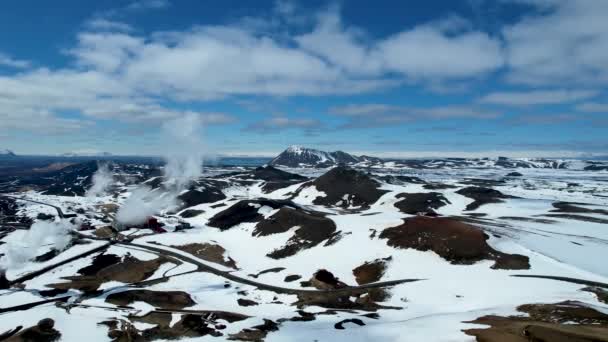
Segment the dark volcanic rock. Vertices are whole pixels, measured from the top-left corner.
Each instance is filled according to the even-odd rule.
[[[126,306],[137,301],[141,301],[158,308],[169,309],[175,309],[180,310],[186,307],[192,306],[197,303],[193,301],[188,293],[180,291],[164,291],[134,290],[115,293],[112,293],[106,297],[106,302],[116,305]]]
[[[205,243],[191,243],[191,244],[171,246],[172,247],[191,254],[201,259],[235,269],[237,268],[236,263],[233,259],[226,255],[226,250],[221,246],[217,244]]]
[[[287,207],[283,207],[278,212],[266,219],[258,223],[253,233],[254,236],[265,236],[273,234],[285,232],[294,227],[299,227],[291,238],[287,241],[286,245],[271,252],[267,256],[277,259],[282,258],[296,254],[298,251],[316,246],[323,241],[331,238],[336,231],[336,226],[334,222],[321,214]]]
[[[341,281],[330,272],[324,269],[321,269],[315,272],[310,280],[311,285],[316,288],[320,290],[331,290],[336,289],[345,288],[347,285]]]
[[[586,306],[582,303],[570,301],[553,304],[530,304],[519,306],[517,310],[528,314],[528,317],[518,316],[505,317],[495,316],[485,316],[468,323],[487,325],[491,328],[476,328],[464,330],[467,335],[475,336],[478,341],[497,342],[507,341],[512,342],[544,341],[551,342],[595,342],[608,341],[608,315]]]
[[[223,177],[228,179],[233,182],[246,186],[248,186],[258,181],[265,181],[262,185],[262,189],[264,193],[269,193],[282,188],[308,180],[308,178],[300,175],[287,172],[276,168],[272,166],[263,166],[247,172],[237,172],[221,175],[218,177]]]
[[[300,175],[287,172],[276,168],[271,166],[267,166],[263,167],[258,167],[252,172],[252,176],[257,179],[271,182],[294,181],[302,181],[308,179],[308,178]]]
[[[395,203],[395,205],[401,212],[412,215],[415,215],[420,213],[432,215],[436,215],[434,210],[451,203],[440,193],[434,192],[427,193],[401,193],[395,197],[403,200]]]
[[[284,271],[287,268],[281,267],[274,267],[276,268],[272,268],[264,270],[261,271],[256,274],[249,274],[248,276],[255,278],[257,278],[261,275],[269,273],[276,273]]]
[[[219,201],[225,199],[226,197],[221,190],[213,188],[204,188],[202,191],[198,190],[190,190],[178,196],[178,200],[180,200],[183,204],[182,208],[186,208],[194,206],[205,203],[211,203]]]
[[[256,306],[260,304],[256,302],[255,301],[241,298],[237,299],[238,306],[242,306],[246,307],[251,306]]]
[[[363,321],[359,319],[346,319],[339,322],[334,325],[334,328],[339,330],[343,330],[345,329],[344,324],[348,323],[352,323],[357,325],[360,326],[365,326],[365,322],[364,324]]]
[[[285,277],[284,282],[292,282],[298,280],[302,278],[300,275],[289,275]]]
[[[124,283],[132,283],[142,281],[151,276],[161,265],[168,261],[164,257],[143,261],[136,258],[130,255],[125,256],[122,261],[114,262],[116,256],[111,254],[106,256],[101,255],[96,257],[91,265],[79,270],[80,276],[75,276],[63,277],[62,279],[69,280],[69,282],[56,283],[47,285],[48,287],[61,290],[76,289],[86,292],[93,292],[97,290],[101,284],[111,281],[116,281]]]
[[[485,204],[494,203],[502,203],[504,199],[513,197],[505,195],[499,191],[490,188],[478,187],[466,187],[455,192],[461,195],[474,199],[475,201],[466,206],[466,210],[474,210]]]
[[[608,165],[592,164],[593,165],[589,165],[584,168],[585,171],[608,171]]]
[[[335,163],[339,164],[343,164],[356,163],[359,161],[359,158],[342,151],[336,151],[329,154],[334,158]]]
[[[47,342],[58,341],[61,337],[61,333],[54,328],[54,320],[47,318],[41,320],[34,326],[23,330],[19,329],[8,336],[0,336],[0,340],[8,342]]]
[[[320,191],[324,192],[327,196],[316,198],[312,203],[322,205],[347,207],[354,206],[368,207],[379,199],[379,198],[388,191],[383,190],[379,190],[380,183],[373,179],[367,174],[342,166],[338,166],[329,171],[312,182],[313,185]]]
[[[0,196],[0,223],[16,223],[31,224],[32,220],[25,216],[18,216],[19,207],[19,203],[16,199],[9,197]]]
[[[195,217],[199,215],[204,213],[204,211],[202,210],[191,209],[187,209],[180,213],[180,216],[183,218],[190,218]]]
[[[8,289],[10,287],[10,283],[6,277],[5,271],[1,269],[0,270],[0,290],[4,289]]]
[[[83,196],[92,183],[92,175],[97,171],[98,166],[96,161],[82,163],[68,166],[57,171],[46,173],[38,180],[32,181],[39,184],[43,189],[42,193],[47,195],[70,196]]]
[[[120,319],[115,319],[99,323],[108,327],[109,331],[108,336],[114,341],[124,342],[129,341],[140,342],[138,341],[173,340],[177,340],[207,336],[219,337],[223,336],[222,330],[226,328],[226,323],[233,323],[237,321],[241,321],[248,318],[248,316],[224,311],[197,311],[190,313],[181,314],[180,318],[176,323],[173,319],[175,316],[170,312],[153,311],[142,316],[128,315],[128,320]],[[137,323],[137,322],[146,323],[154,327],[139,331],[132,322]]]
[[[440,190],[457,188],[457,186],[435,182],[431,183],[429,183],[424,185],[423,187],[424,189],[433,190]]]
[[[263,341],[269,332],[276,331],[279,329],[279,325],[273,321],[264,318],[264,323],[250,328],[241,330],[240,332],[235,334],[231,334],[228,340],[235,341],[251,341],[256,342]]]
[[[309,178],[303,176],[286,172],[275,168],[271,166],[267,166],[265,167],[259,167],[254,170],[253,175],[254,178],[264,180],[266,183],[262,186],[262,190],[266,193],[269,193],[279,189],[299,183],[301,183]]]
[[[290,207],[295,208],[298,206],[291,201],[285,200],[257,199],[259,200],[243,200],[238,202],[227,209],[218,213],[211,218],[208,223],[209,226],[226,230],[238,224],[246,222],[257,222],[262,220],[263,216],[258,212],[260,207],[264,206],[268,206],[274,209],[278,209],[284,207]]]
[[[471,264],[483,260],[493,260],[497,261],[491,268],[524,269],[529,269],[528,257],[518,255],[511,255],[496,251],[487,244],[488,237],[482,230],[454,219],[441,217],[435,218],[417,216],[404,219],[404,224],[399,226],[385,229],[380,235],[380,239],[386,239],[389,246],[400,248],[411,248],[422,251],[430,250],[454,264]]]
[[[46,221],[50,220],[54,220],[55,218],[55,216],[51,214],[39,213],[36,218],[36,219],[41,220],[46,220]]]
[[[373,261],[364,263],[353,270],[353,275],[355,276],[357,284],[361,285],[365,284],[372,283],[379,281],[382,277],[387,267],[387,262],[391,260],[391,256],[383,259],[377,259]]]

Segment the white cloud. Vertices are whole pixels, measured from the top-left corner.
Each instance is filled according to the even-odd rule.
[[[451,18],[421,26],[375,41],[369,40],[361,29],[344,27],[336,9],[320,14],[317,25],[307,34],[277,37],[240,26],[200,26],[184,31],[152,33],[148,35],[135,35],[128,25],[102,16],[87,23],[88,31],[77,34],[77,45],[66,50],[74,62],[61,69],[29,69],[17,74],[0,77],[0,95],[3,99],[0,112],[35,113],[43,110],[49,112],[48,118],[59,117],[62,111],[75,111],[85,118],[130,121],[159,121],[181,115],[188,111],[169,108],[160,102],[186,103],[242,95],[260,95],[273,96],[355,94],[378,90],[402,84],[406,79],[433,82],[447,78],[477,76],[501,65],[499,44],[484,34],[469,31],[462,19]],[[127,7],[131,9],[159,8],[168,6],[167,1],[137,1]],[[314,124],[304,120],[281,123],[280,119],[274,118],[266,124],[282,127],[288,125],[305,126]],[[275,11],[284,15],[294,10],[293,2],[277,2]],[[230,122],[232,116],[202,113],[215,122]],[[386,75],[398,73],[400,77]]]
[[[381,74],[391,72],[399,73],[409,79],[433,82],[448,79],[477,77],[499,69],[504,63],[503,53],[499,40],[484,33],[467,30],[470,25],[464,18],[454,16],[414,27],[376,41],[371,41],[361,29],[344,27],[337,9],[333,9],[319,16],[318,23],[312,32],[296,37],[296,41],[306,50],[318,55],[337,67],[357,75]]]
[[[499,41],[490,37],[486,33],[476,32],[468,32],[456,35],[448,35],[437,27],[427,26],[420,26],[413,30],[400,33],[380,43],[380,54],[387,68],[404,74],[409,77],[436,80],[441,79],[478,77],[496,70],[502,66],[504,61]]]
[[[170,32],[135,33],[128,24],[100,16],[86,24],[87,31],[78,33],[75,46],[67,49],[71,61],[61,69],[33,68],[29,62],[16,60],[0,53],[0,64],[21,69],[13,74],[0,76],[0,116],[13,117],[17,115],[48,123],[49,127],[79,129],[78,119],[63,119],[62,112],[76,112],[85,120],[118,120],[126,122],[157,122],[187,114],[190,103],[236,96],[295,96],[340,95],[365,93],[405,84],[444,90],[457,83],[460,89],[467,89],[466,83],[505,69],[512,81],[541,84],[570,81],[590,85],[574,90],[531,91],[527,93],[492,93],[480,99],[480,103],[519,105],[565,103],[588,99],[597,94],[593,86],[608,80],[608,43],[607,24],[603,14],[607,13],[608,5],[595,1],[559,1],[524,0],[540,5],[545,2],[545,10],[508,27],[503,31],[504,40],[474,29],[467,20],[454,16],[409,27],[384,37],[373,37],[361,28],[346,25],[336,7],[319,14],[311,27],[274,33],[241,25],[210,25]],[[501,114],[471,105],[425,108],[378,105],[333,108],[332,113],[348,118],[351,126],[386,125],[422,119],[463,118],[486,119],[496,118]],[[258,124],[258,128],[313,127],[318,124],[307,119],[274,117]],[[136,1],[126,7],[134,10],[168,7],[168,1]],[[234,118],[227,114],[202,111],[196,113],[215,123],[233,122]],[[286,16],[296,10],[292,1],[278,1],[273,14]],[[3,122],[4,126],[32,129],[31,124],[13,119]]]
[[[544,90],[528,91],[506,92],[495,92],[484,96],[477,101],[480,103],[489,104],[519,106],[536,105],[543,105],[569,103],[587,99],[598,95],[599,91],[589,90],[566,90],[561,89],[557,90]]]
[[[542,7],[541,14],[527,17],[503,30],[508,54],[508,62],[510,70],[508,77],[511,82],[535,85],[568,83],[566,84],[603,85],[608,84],[608,23],[606,17],[608,10],[608,1],[586,0],[528,0],[524,2]]]
[[[0,129],[22,129],[40,132],[64,132],[89,127],[96,119],[115,120],[126,122],[138,122],[157,123],[185,115],[192,111],[177,110],[163,106],[154,99],[138,93],[131,87],[112,75],[97,71],[58,70],[37,69],[10,77],[6,76],[0,77]],[[210,124],[234,122],[235,118],[227,114],[217,113],[194,112]],[[62,119],[62,112],[76,112],[80,114],[81,119]]]
[[[5,54],[0,52],[0,67],[4,66],[7,67],[15,68],[20,69],[29,67],[31,64],[31,62],[24,60],[15,59]]]

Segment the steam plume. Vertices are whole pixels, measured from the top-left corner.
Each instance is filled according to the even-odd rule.
[[[161,141],[164,147],[163,155],[166,162],[163,171],[168,189],[167,193],[162,194],[147,187],[140,187],[134,190],[131,195],[123,204],[117,213],[116,220],[123,224],[136,224],[143,223],[147,217],[176,205],[176,198],[190,183],[198,178],[202,174],[203,149],[200,137],[200,132],[202,128],[202,123],[199,116],[195,114],[189,114],[181,118],[167,122],[162,127]]]
[[[0,269],[17,269],[22,267],[29,261],[35,258],[38,254],[40,248],[44,245],[51,245],[51,248],[61,251],[67,247],[71,239],[69,233],[75,227],[67,221],[63,220],[58,222],[51,222],[41,221],[35,222],[20,240],[8,242],[5,249],[5,254],[0,261]]]
[[[108,164],[104,163],[105,164],[98,164],[98,170],[93,174],[92,181],[92,186],[87,190],[86,195],[88,197],[95,197],[99,196],[104,195],[113,183],[113,176]]]

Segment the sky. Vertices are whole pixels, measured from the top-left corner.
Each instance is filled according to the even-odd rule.
[[[0,11],[0,147],[21,154],[47,154],[108,152],[119,155],[156,155],[162,147],[158,134],[163,122],[197,114],[205,124],[200,133],[205,143],[205,154],[271,156],[291,145],[392,157],[455,156],[570,157],[608,155],[608,1],[598,0],[373,0],[318,1],[276,0],[243,1],[227,0],[66,0],[48,1],[22,0],[2,3]]]

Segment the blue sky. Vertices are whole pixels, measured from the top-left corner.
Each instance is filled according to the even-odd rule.
[[[384,156],[580,156],[608,154],[608,20],[608,2],[593,0],[537,0],[375,1],[351,0],[337,1],[204,1],[186,0],[64,1],[46,2],[24,0],[2,4],[0,20],[0,147],[26,154],[106,151],[117,154],[156,154],[159,149],[158,131],[163,122],[194,113],[205,122],[202,134],[209,154],[272,155],[292,144]]]

